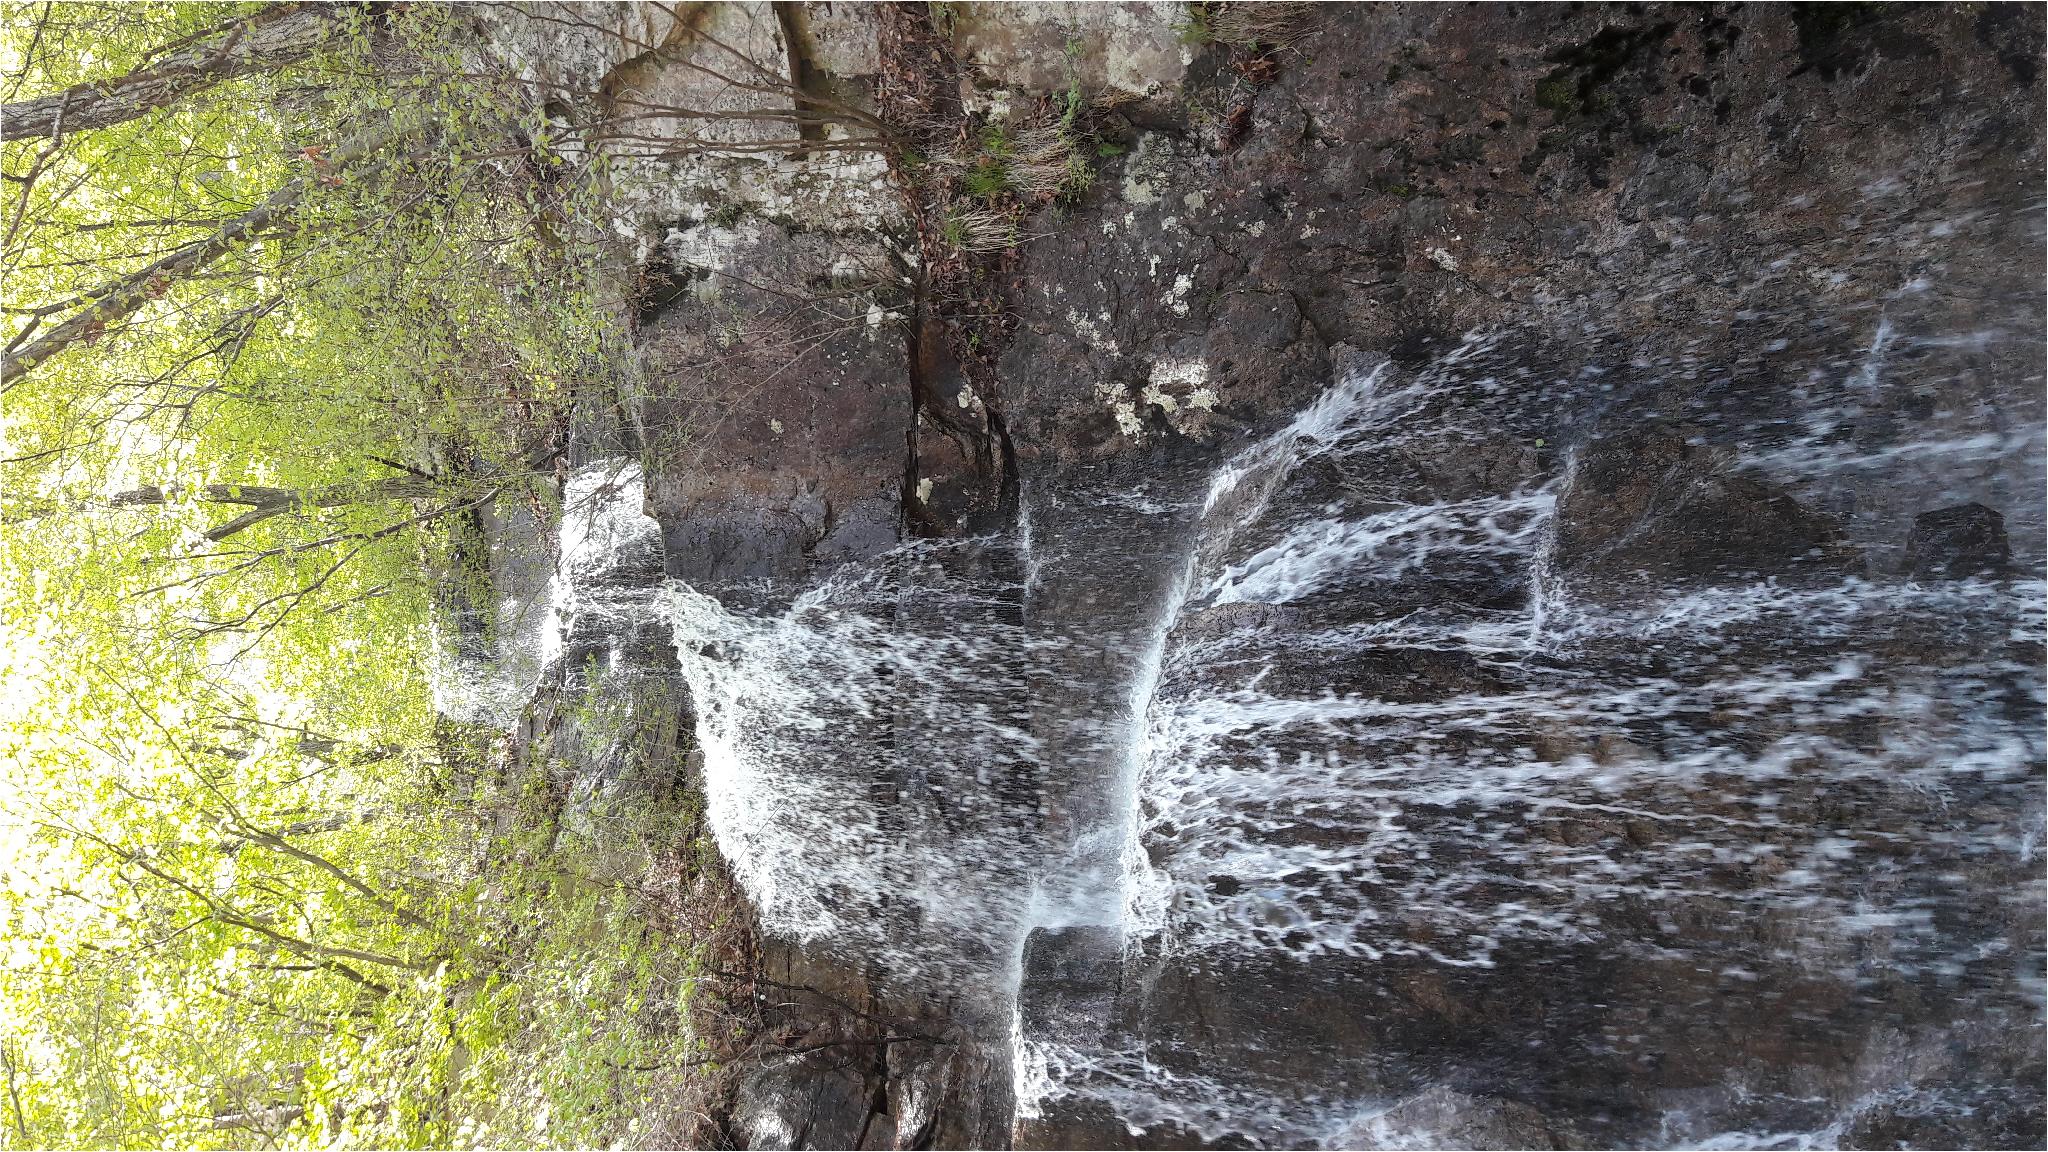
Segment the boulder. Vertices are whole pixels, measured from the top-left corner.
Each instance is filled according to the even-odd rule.
[[[2012,558],[2002,514],[1982,504],[1973,502],[1925,512],[1916,517],[1907,541],[1902,568],[1905,574],[1916,580],[1964,579],[1975,576],[2002,577],[2012,570]]]

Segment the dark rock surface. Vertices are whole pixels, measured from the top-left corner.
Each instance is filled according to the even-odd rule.
[[[1725,680],[1788,666],[1818,682],[1851,643],[1827,621],[1716,624],[1657,645],[1591,628],[1571,651],[1503,660],[1470,636],[1544,599],[1626,607],[1695,592],[1856,588],[2041,574],[2043,22],[2041,6],[1323,5],[1315,32],[1259,83],[1217,46],[1197,51],[1182,87],[1116,111],[1095,191],[1034,221],[1002,287],[1015,322],[983,378],[955,362],[919,295],[911,236],[792,220],[680,221],[667,249],[690,288],[644,321],[647,400],[633,416],[670,575],[739,603],[778,603],[907,539],[1028,529],[1069,549],[1015,608],[1099,643],[1066,648],[1060,683],[1040,685],[1034,730],[1059,764],[1104,763],[1119,704],[1213,468],[1308,407],[1334,380],[1380,367],[1381,391],[1420,396],[1372,447],[1305,458],[1203,565],[1250,579],[1317,517],[1379,525],[1405,508],[1498,508],[1397,565],[1384,546],[1285,603],[1194,592],[1167,645],[1158,701],[1194,707],[1234,682],[1213,649],[1253,638],[1263,693],[1446,709],[1468,700],[1655,690],[1678,702],[1668,713],[1506,711],[1487,727],[1277,735],[1241,764],[1352,749],[1393,766],[1410,751],[1572,769],[1594,782],[1500,804],[1417,781],[1383,853],[1359,824],[1296,822],[1289,845],[1368,854],[1374,870],[1348,879],[1174,874],[1219,909],[1282,882],[1372,926],[1350,953],[1319,953],[1274,924],[1261,952],[1123,951],[1095,929],[1039,929],[1023,947],[1025,1032],[1102,1022],[1091,1043],[1124,1048],[1192,1084],[1186,1108],[1146,1116],[1113,1092],[1048,1103],[1013,1134],[1034,1147],[1435,1143],[1444,1147],[1663,1145],[1722,1133],[1872,1146],[2040,1146],[2039,871],[1987,847],[2039,824],[2040,788],[1956,778],[1939,799],[1881,774],[1829,777],[1828,748],[1890,766],[1983,752],[1920,739],[1940,714],[1981,707],[2023,732],[2041,721],[2039,629],[1953,606],[1854,639],[1871,692],[1932,711],[1841,715],[1738,698]],[[757,1147],[996,1147],[1012,1140],[1008,1026],[828,948],[771,945],[766,972],[794,992],[774,1010],[785,1052],[746,1072],[733,1138]],[[1785,877],[1834,851],[1876,859],[1851,879],[1881,927],[1817,942]],[[1468,914],[1570,925],[1502,937],[1475,963]],[[1301,1126],[1243,1127],[1239,1089],[1285,1101]],[[1767,785],[1731,774],[1717,749],[1763,757],[1799,744]],[[1328,655],[1302,637],[1442,629]],[[1172,873],[1190,830],[1153,823],[1149,858]],[[1109,512],[1097,495],[1130,488],[1180,510]],[[1379,1109],[1318,1128],[1306,1121],[1370,1097]],[[1106,799],[1070,794],[1047,826]],[[1605,884],[1656,873],[1663,891]],[[1460,862],[1488,875],[1452,890]]]
[[[1860,556],[1842,544],[1838,527],[1774,486],[1718,468],[1711,451],[1696,448],[1678,433],[1650,428],[1628,428],[1585,445],[1559,502],[1560,525],[1552,556],[1557,570],[1619,583],[1632,578],[1753,580],[1793,574],[1818,567],[1860,568]]]
[[[1916,517],[1905,547],[1904,572],[1917,579],[1955,579],[1976,576],[2005,576],[2012,568],[2012,557],[2002,515],[1978,502],[1926,512]]]
[[[862,309],[854,286],[887,288],[901,279],[887,252],[871,239],[820,234],[749,216],[729,230],[707,221],[671,233],[671,245],[690,252],[707,243],[694,232],[726,232],[709,267],[677,262],[670,274],[691,287],[642,329],[651,396],[638,413],[637,430],[650,462],[648,508],[662,525],[670,575],[709,587],[775,579],[798,580],[814,566],[873,556],[897,542],[910,473],[905,440],[914,418],[906,343],[896,319]]]

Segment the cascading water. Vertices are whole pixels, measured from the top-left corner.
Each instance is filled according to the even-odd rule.
[[[1019,1133],[1129,1130],[1155,1140],[1382,1147],[1517,1143],[1569,1120],[1585,1141],[1814,1146],[1896,1113],[1966,1116],[1991,1105],[1946,1067],[1985,1059],[2039,1007],[2040,981],[2026,976],[2041,806],[2040,524],[2016,522],[2017,559],[1951,572],[1900,576],[1899,510],[1879,500],[1835,534],[1809,513],[1902,468],[1923,479],[1935,505],[1961,505],[2042,474],[2042,435],[1981,412],[1925,434],[1845,439],[1837,423],[1904,338],[1888,332],[1832,387],[1819,380],[1761,412],[1670,403],[1672,429],[1602,426],[1615,388],[1598,374],[1532,381],[1526,352],[1501,339],[1470,341],[1422,371],[1353,370],[1288,424],[1230,455],[1156,464],[1140,479],[1077,467],[1026,489],[1024,527],[1011,537],[908,544],[796,592],[597,578],[641,568],[659,533],[639,509],[638,473],[583,472],[556,617],[616,631],[654,611],[666,622],[694,701],[711,827],[767,930],[853,961],[896,987],[945,990],[993,1049],[1012,1051]],[[1834,1068],[1794,1093],[1778,1068],[1683,1064],[1686,1029],[1756,1029],[1792,1063]],[[1664,1017],[1681,986],[1698,1019]]]
[[[734,613],[709,595],[678,585],[667,596],[681,662],[697,703],[710,818],[722,848],[770,929],[884,964],[898,979],[970,980],[1000,967],[1043,850],[1037,825],[1044,789],[1039,743],[1017,690],[1023,672],[1048,646],[1009,618],[1020,587],[986,570],[983,541],[965,545],[906,548],[873,565],[845,569],[774,616]]]
[[[525,509],[485,508],[480,540],[471,543],[486,553],[471,560],[488,569],[496,602],[488,605],[457,604],[451,614],[454,634],[439,646],[443,658],[433,680],[438,711],[464,721],[510,726],[550,668],[570,654],[582,659],[601,653],[602,664],[617,665],[622,642],[648,612],[648,590],[661,581],[662,552],[658,526],[642,512],[644,482],[638,463],[607,459],[578,468],[564,484],[561,522],[551,554],[541,547],[541,532]],[[460,602],[474,592],[458,585],[452,596]]]
[[[680,662],[696,701],[711,822],[722,848],[769,929],[871,965],[892,985],[948,988],[985,996],[996,1014],[1006,1013],[1021,940],[1035,926],[1118,923],[1123,901],[1121,874],[1130,825],[1128,751],[1142,722],[1143,694],[1131,694],[1172,619],[1159,608],[1173,569],[1184,570],[1191,500],[1110,487],[1095,495],[1073,488],[1034,510],[1042,537],[909,544],[873,561],[845,566],[780,610],[734,610],[710,594],[677,583],[665,594]],[[1079,601],[1094,609],[1085,619],[1063,618],[1058,605]]]
[[[1977,495],[1961,475],[2041,474],[2040,428],[1856,451],[1808,431],[1771,450],[1706,455],[1685,443],[1630,444],[1626,459],[1672,458],[1629,530],[1605,538],[1585,530],[1602,502],[1635,497],[1535,448],[1529,400],[1500,397],[1498,343],[1472,342],[1401,388],[1340,385],[1320,402],[1320,434],[1293,427],[1225,467],[1201,527],[1200,559],[1156,676],[1138,791],[1144,868],[1115,1025],[1076,1044],[1052,1013],[1024,1013],[1019,1061],[1026,1114],[1107,1115],[1136,1133],[1281,1145],[1412,1146],[1518,1143],[1531,1097],[1584,1116],[1592,1141],[1806,1145],[1834,1140],[1879,1096],[1887,1106],[1971,1116],[1985,1087],[1947,1079],[1927,1054],[1985,1043],[1967,1027],[1897,1022],[1830,1087],[1786,1097],[1774,1069],[1717,1068],[1661,1093],[1651,1080],[1634,1117],[1569,1100],[1570,1078],[1503,1060],[1513,1050],[1613,1065],[1618,1076],[1670,1058],[1655,989],[1599,986],[1602,972],[1697,983],[1706,1028],[1731,1004],[1793,1000],[1829,982],[1860,990],[1805,1042],[1839,1043],[1895,1011],[1878,987],[1925,982],[2014,1028],[2039,1009],[2023,930],[2040,817],[2042,587],[2034,554],[2022,579],[1909,580],[1868,573],[1838,540],[1803,549],[1801,515],[1747,480],[1799,452],[1809,478],[1943,455],[1953,464],[1945,496]],[[1705,540],[1708,565],[1630,551],[1660,514]],[[1404,1036],[1419,995],[1430,1012],[1463,998],[1487,1049],[1434,1023]],[[1428,475],[1426,467],[1464,452],[1475,462],[1463,475]],[[1790,555],[1768,558],[1750,546],[1766,534],[1790,540]]]

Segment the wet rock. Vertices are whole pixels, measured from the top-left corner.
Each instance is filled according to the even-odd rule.
[[[1595,440],[1584,448],[1559,501],[1553,562],[1559,571],[1590,578],[1689,579],[1731,580],[1851,568],[1857,561],[1835,524],[1768,482],[1728,471],[1724,455],[1689,442],[1680,432],[1653,430],[1627,430]]]
[[[709,587],[801,579],[808,570],[877,554],[898,540],[905,483],[905,434],[912,421],[911,367],[905,337],[893,310],[900,296],[888,250],[874,238],[843,239],[748,218],[729,228],[702,222],[675,229],[668,244],[680,274],[694,276],[694,293],[672,304],[642,337],[650,378],[634,424],[643,449],[654,463],[649,479],[649,511],[662,526],[669,574]],[[851,317],[823,318],[808,302],[823,285],[842,294]]]
[[[2012,557],[2002,514],[1995,510],[1975,502],[1923,513],[1916,517],[1906,545],[1903,572],[1913,579],[1964,579],[1975,576],[2002,577],[2012,570]]]
[[[872,1094],[867,1078],[855,1068],[839,1066],[834,1058],[781,1055],[755,1062],[742,1079],[730,1127],[748,1149],[858,1149],[891,1145],[865,1143]]]
[[[1171,38],[1172,15],[1118,4],[1070,24],[1062,10],[968,6],[953,30],[982,107],[1105,87],[1155,94],[1109,117],[1094,191],[1036,217],[1003,274],[1015,323],[985,395],[894,316],[912,266],[865,168],[816,156],[762,183],[727,172],[740,212],[677,209],[660,239],[689,284],[642,332],[648,380],[635,420],[671,574],[722,592],[765,577],[790,596],[911,536],[1019,540],[1003,572],[985,558],[883,572],[892,635],[940,647],[1036,627],[1056,657],[975,660],[972,689],[949,683],[864,726],[874,745],[816,745],[787,770],[839,774],[865,755],[895,766],[833,830],[889,829],[868,848],[904,872],[912,822],[959,846],[1008,818],[1040,845],[1101,819],[1120,792],[1054,787],[1051,766],[1111,779],[1154,617],[1195,550],[1201,577],[1161,648],[1150,719],[1190,724],[1136,812],[1161,922],[1128,956],[1092,929],[1034,933],[1023,961],[1026,1039],[1109,1042],[1014,1138],[1032,1146],[1344,1145],[1557,1146],[1846,1141],[2039,1145],[2039,1072],[2037,867],[2017,855],[2039,817],[2039,659],[1971,585],[1850,587],[1863,556],[1906,546],[1905,571],[1925,583],[2039,560],[2039,342],[2041,310],[2039,8],[1625,10],[1610,6],[1329,6],[1314,47],[1265,67]],[[987,1147],[1011,1140],[1008,1005],[903,989],[886,967],[830,959],[852,936],[771,955],[776,1023],[830,1057],[761,1053],[740,1115],[750,1140]],[[1203,514],[1205,483],[1221,463],[1390,356],[1374,420]],[[974,758],[1003,804],[976,811],[945,791],[961,703],[1018,727]],[[855,211],[778,190],[796,168],[815,186],[862,181]],[[1001,411],[1022,494],[1005,506],[987,410]],[[811,63],[852,76],[872,66],[846,44]],[[808,303],[820,293],[860,301],[827,324]]]
[[[1281,293],[1235,293],[1227,298],[1219,310],[1216,335],[1226,337],[1239,346],[1248,346],[1270,351],[1284,350],[1298,338],[1301,321],[1300,313],[1292,298]]]
[[[1022,962],[1023,986],[1029,993],[1017,1006],[1033,1034],[1099,1033],[1110,1025],[1122,972],[1122,935],[1118,929],[1081,927],[1060,929],[1036,928],[1026,937]]]
[[[1375,1114],[1352,1122],[1342,1138],[1346,1146],[1387,1148],[1422,1147],[1441,1149],[1548,1148],[1571,1147],[1575,1142],[1545,1119],[1539,1110],[1523,1102],[1467,1095],[1444,1086],[1434,1086]]]

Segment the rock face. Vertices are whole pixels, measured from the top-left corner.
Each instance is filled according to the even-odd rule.
[[[1972,503],[1923,513],[1916,518],[1906,542],[1904,572],[1917,579],[1957,579],[1975,576],[2006,576],[2012,568],[2012,556],[2001,514],[1981,504]]]
[[[879,244],[810,233],[796,234],[754,217],[726,229],[710,222],[672,231],[666,249],[675,256],[667,274],[688,288],[642,328],[652,373],[651,396],[641,409],[636,427],[655,468],[648,497],[663,528],[670,573],[699,585],[802,577],[812,566],[874,556],[896,544],[908,479],[905,437],[914,417],[899,313],[878,302],[901,299],[901,275]]]
[[[1551,557],[1555,569],[1611,582],[1633,578],[1656,581],[1709,580],[1753,582],[1760,578],[1788,576],[1818,567],[1861,567],[1854,548],[1844,547],[1834,521],[1809,509],[1781,489],[1751,477],[1726,474],[1709,452],[1693,447],[1675,432],[1623,427],[1586,445],[1572,469],[1558,508],[1559,526]]]
[[[834,864],[831,914],[889,924],[890,948],[787,931],[768,957],[783,1051],[748,1071],[730,1133],[755,1147],[1899,1145],[2039,1146],[2042,958],[2043,19],[2039,6],[1319,5],[1283,52],[1204,42],[1157,6],[961,6],[930,61],[990,124],[1072,91],[1097,99],[1093,188],[1032,218],[1011,254],[974,267],[1007,321],[980,327],[948,299],[915,200],[868,154],[693,159],[634,195],[636,242],[671,289],[639,317],[645,385],[617,426],[642,456],[668,574],[818,660],[760,663],[852,719],[830,732],[736,723],[731,772],[783,755],[784,782],[822,781],[812,825],[850,833],[831,852],[875,854],[879,896]],[[884,105],[895,41],[880,10],[809,3],[729,6],[805,100]],[[907,978],[938,932],[913,871],[993,911],[975,986]],[[647,19],[670,49],[630,63],[634,91],[687,92],[690,30]],[[724,652],[683,661],[693,686],[731,682]]]

